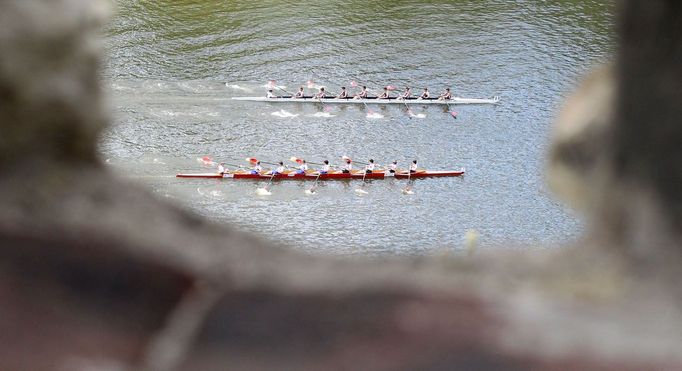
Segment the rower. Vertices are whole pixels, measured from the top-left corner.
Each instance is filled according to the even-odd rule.
[[[319,99],[327,97],[326,96],[325,88],[323,87],[322,86],[317,94],[315,94],[315,98]]]
[[[430,95],[428,88],[424,88],[424,90],[422,94],[420,95],[418,99],[429,99]]]
[[[266,95],[267,98],[278,98],[274,94],[272,89],[268,90],[268,91]]]
[[[296,169],[296,174],[305,174],[308,169],[308,166],[305,160],[301,160],[301,164],[297,170]]]
[[[262,170],[261,162],[259,161],[257,161],[253,168],[252,170],[251,168],[251,174],[259,174],[261,173],[263,169]]]
[[[383,89],[383,93],[379,96],[376,98],[381,99],[388,99],[390,98],[390,94],[388,90],[388,87],[384,87]]]
[[[356,94],[354,98],[357,99],[366,99],[368,95],[367,87],[365,86],[363,86],[361,91]]]
[[[297,91],[293,98],[304,98],[304,88],[302,85],[299,90],[300,91]]]
[[[375,166],[374,161],[373,159],[370,159],[368,164],[365,167],[365,173],[367,174],[371,174],[374,170]]]
[[[284,173],[285,169],[284,163],[281,160],[278,164],[278,166],[276,169],[272,170],[271,175],[273,176]]]
[[[225,167],[225,163],[221,162],[218,166],[218,170],[219,174],[223,175],[226,171]]]
[[[341,90],[341,91],[337,97],[335,98],[340,99],[344,99],[348,98],[348,93],[346,89],[346,87],[342,87]]]
[[[390,165],[389,163],[388,169],[389,173],[394,174],[396,173],[397,169],[397,160],[394,160]]]
[[[450,100],[452,97],[452,95],[450,91],[450,88],[446,88],[444,92],[441,94],[439,96],[438,100]]]
[[[405,90],[397,99],[410,99],[412,95],[410,87],[406,87]]]
[[[346,163],[342,166],[342,173],[351,173],[352,169],[352,164],[350,159],[346,159]]]
[[[330,171],[330,167],[328,159],[323,161],[324,164],[322,168],[319,171],[320,174],[326,174]]]
[[[409,167],[409,172],[412,173],[416,173],[417,171],[417,160],[413,160]]]

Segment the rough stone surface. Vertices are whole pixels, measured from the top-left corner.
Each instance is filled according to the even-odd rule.
[[[682,298],[680,294],[680,201],[682,152],[680,119],[682,6],[673,1],[624,1],[621,5],[621,47],[614,66],[596,73],[570,99],[560,119],[549,166],[550,183],[572,204],[584,212],[590,228],[580,246],[480,253],[465,257],[446,255],[417,258],[352,260],[300,254],[224,226],[218,226],[155,199],[146,191],[113,176],[97,161],[96,138],[106,121],[99,92],[97,43],[93,33],[106,17],[106,2],[95,0],[7,0],[0,3],[0,370],[216,370],[220,369],[279,370],[429,370],[474,369],[613,370],[682,369]]]

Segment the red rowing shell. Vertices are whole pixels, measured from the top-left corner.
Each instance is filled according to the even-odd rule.
[[[361,172],[356,172],[352,174],[338,172],[334,172],[320,175],[318,180],[364,179],[380,179],[396,177],[400,179],[415,178],[438,177],[455,177],[464,175],[465,171],[461,170],[438,171],[419,171],[410,175],[404,172],[392,174],[381,171],[377,171],[365,175]],[[224,174],[216,173],[185,173],[177,174],[176,177],[181,178],[213,178],[236,179],[270,179],[272,175],[266,174],[252,174],[248,172],[229,172]],[[274,176],[274,180],[314,180],[318,177],[318,173],[312,172],[305,174],[298,174],[291,172],[290,173],[278,174]]]

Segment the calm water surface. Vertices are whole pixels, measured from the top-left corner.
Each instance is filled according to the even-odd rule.
[[[478,230],[482,246],[490,248],[504,244],[557,244],[576,238],[583,228],[577,218],[549,194],[542,176],[551,123],[563,98],[590,67],[608,60],[613,48],[612,3],[599,1],[450,1],[400,2],[330,1],[323,2],[251,1],[119,0],[116,17],[106,30],[107,59],[104,74],[113,104],[114,125],[103,135],[101,153],[113,169],[153,190],[158,195],[217,222],[227,222],[305,250],[342,254],[422,254],[441,247],[460,249],[467,229]],[[315,196],[304,194],[310,183],[276,182],[269,197],[257,196],[255,190],[266,182],[176,179],[176,172],[207,172],[195,159],[205,155],[240,166],[248,156],[274,162],[295,156],[318,162],[327,159],[338,161],[342,155],[386,163],[394,159],[404,164],[413,159],[431,169],[467,168],[466,177],[423,179],[414,182],[414,196],[400,193],[406,181],[386,180],[367,181],[363,197],[354,192],[361,181],[323,183]],[[370,119],[364,106],[285,105],[231,101],[230,97],[264,95],[264,84],[273,78],[289,92],[309,80],[335,91],[355,81],[375,89],[385,85],[425,87],[437,93],[449,85],[457,96],[502,98],[498,106],[457,106],[458,120],[439,107],[414,107],[414,113],[426,116],[411,119],[403,106],[369,107],[385,117]]]

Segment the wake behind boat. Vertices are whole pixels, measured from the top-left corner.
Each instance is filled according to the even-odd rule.
[[[488,104],[497,104],[500,98],[496,96],[490,99],[480,98],[469,98],[453,97],[449,99],[430,98],[422,99],[414,98],[400,99],[393,97],[385,99],[374,97],[370,97],[358,99],[352,97],[342,98],[329,97],[321,98],[317,98],[313,96],[305,96],[301,98],[295,98],[291,96],[287,96],[263,97],[232,97],[231,100],[259,102],[284,103],[313,103],[336,104],[393,104],[440,105]]]

